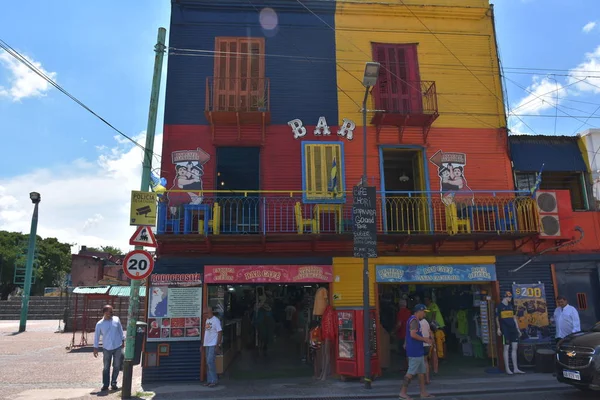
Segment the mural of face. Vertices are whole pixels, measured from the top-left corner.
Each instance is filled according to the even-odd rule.
[[[176,173],[171,190],[181,190],[181,192],[170,192],[168,195],[169,206],[172,214],[176,213],[179,206],[186,204],[202,204],[203,200],[202,192],[203,190],[203,183],[202,179],[204,166],[210,159],[210,155],[203,150],[199,148],[195,150],[181,150],[172,152],[172,162],[175,166]]]
[[[459,196],[462,201],[466,200],[471,203],[475,200],[472,191],[468,185],[465,177],[464,168],[466,165],[466,155],[463,153],[445,153],[440,149],[430,158],[430,162],[434,164],[438,169],[438,175],[440,178],[440,188],[442,200],[446,205],[455,201]]]

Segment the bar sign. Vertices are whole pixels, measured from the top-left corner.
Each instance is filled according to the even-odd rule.
[[[353,200],[352,217],[354,241],[354,257],[359,258],[377,258],[377,243],[376,198],[376,187],[371,187],[355,186],[353,189]]]

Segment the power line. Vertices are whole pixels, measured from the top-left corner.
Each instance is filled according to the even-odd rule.
[[[0,48],[1,48],[14,58],[23,64],[40,77],[76,103],[101,121],[109,127],[132,143],[140,148],[145,152],[150,151],[153,156],[161,158],[160,156],[154,153],[151,149],[147,149],[129,136],[118,129],[70,93],[41,71],[26,58],[4,41],[5,40],[0,39]]]

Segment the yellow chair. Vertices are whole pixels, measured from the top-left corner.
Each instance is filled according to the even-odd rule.
[[[295,203],[295,216],[298,234],[303,234],[305,228],[310,227],[311,229],[311,233],[317,233],[317,224],[316,219],[304,219],[302,210],[302,206],[300,202]]]
[[[460,232],[471,233],[471,224],[469,218],[459,218],[457,211],[456,203],[446,204],[446,214],[445,212],[446,220],[446,226],[448,234],[454,235]]]
[[[220,214],[221,208],[218,203],[214,203],[212,219],[209,220],[209,225],[212,229],[212,233],[215,235],[219,235],[220,231]],[[204,220],[199,220],[198,226],[199,228],[199,234],[204,235]]]

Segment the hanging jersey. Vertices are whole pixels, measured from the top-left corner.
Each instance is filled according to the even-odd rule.
[[[457,314],[458,331],[459,335],[468,335],[468,324],[467,311],[465,310],[459,310]]]
[[[438,358],[444,358],[445,354],[444,352],[445,334],[441,329],[439,329],[435,332],[435,336],[436,348]]]

